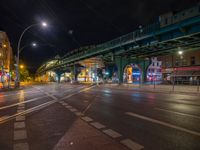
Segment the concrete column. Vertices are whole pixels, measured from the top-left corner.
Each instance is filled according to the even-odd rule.
[[[57,82],[60,83],[61,79],[61,73],[60,72],[56,72],[56,73],[58,80]]]
[[[123,82],[123,79],[124,69],[128,61],[126,60],[128,59],[126,59],[121,56],[116,56],[115,58],[115,62],[117,66],[118,72],[119,85],[120,84],[124,83]]]
[[[146,80],[147,74],[147,70],[150,64],[151,64],[151,60],[150,59],[148,60],[140,60],[139,65],[141,68],[141,81],[143,84]]]

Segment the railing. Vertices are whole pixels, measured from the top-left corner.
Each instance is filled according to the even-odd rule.
[[[61,59],[65,60],[67,59],[68,61],[73,60],[73,59],[79,57],[77,56],[82,56],[86,54],[86,51],[88,55],[94,55],[96,52],[96,55],[99,51],[99,53],[107,49],[108,50],[109,50],[116,47],[120,46],[129,42],[131,42],[135,41],[139,38],[141,38],[147,35],[153,34],[156,30],[159,30],[159,24],[158,22],[151,25],[149,25],[143,28],[137,30],[133,32],[127,34],[115,39],[102,44],[97,45],[96,47],[91,49],[80,52],[77,54],[67,57],[68,58],[64,57]]]

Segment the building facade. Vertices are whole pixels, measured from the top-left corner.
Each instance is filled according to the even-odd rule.
[[[157,57],[153,57],[152,59],[151,57],[151,63],[149,67],[148,66],[147,75],[147,81],[161,81],[162,79],[162,71],[161,73],[162,65],[162,61],[158,61]]]
[[[174,80],[178,83],[190,83],[197,82],[198,79],[199,81],[200,73],[200,50],[196,50],[198,51],[179,51],[175,54],[173,55],[161,56],[158,58],[161,62],[162,60],[162,67],[163,81],[169,82],[173,82],[171,81]]]
[[[8,37],[6,33],[2,31],[0,31],[0,79],[2,83],[2,79],[3,75],[6,79],[7,75],[8,77],[11,69],[11,66],[13,58],[13,54],[12,50]]]

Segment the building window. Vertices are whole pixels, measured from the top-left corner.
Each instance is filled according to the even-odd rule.
[[[191,65],[195,65],[196,64],[194,55],[192,58],[191,56]]]
[[[154,61],[152,65],[154,66],[154,64],[155,66]]]
[[[179,61],[176,61],[175,64],[175,66],[179,66]]]
[[[183,57],[182,64],[183,66],[187,66],[187,60],[184,58]]]

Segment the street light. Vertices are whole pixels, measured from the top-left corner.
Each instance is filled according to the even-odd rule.
[[[181,55],[183,54],[183,51],[178,51],[178,54]]]
[[[42,22],[42,26],[45,27],[47,27],[47,23],[46,22]]]
[[[34,47],[38,46],[37,45],[37,43],[33,42],[32,45]]]
[[[23,69],[24,67],[24,65],[20,65],[20,69]]]
[[[35,26],[42,25],[43,27],[47,27],[47,23],[45,22],[40,22],[42,23],[33,24],[25,28],[21,34],[18,42],[17,49],[17,53],[16,64],[17,62],[16,67],[16,76],[15,87],[19,87],[20,85],[20,79],[19,68],[19,64],[20,50],[21,50],[20,47],[21,42],[22,38],[26,31]]]

